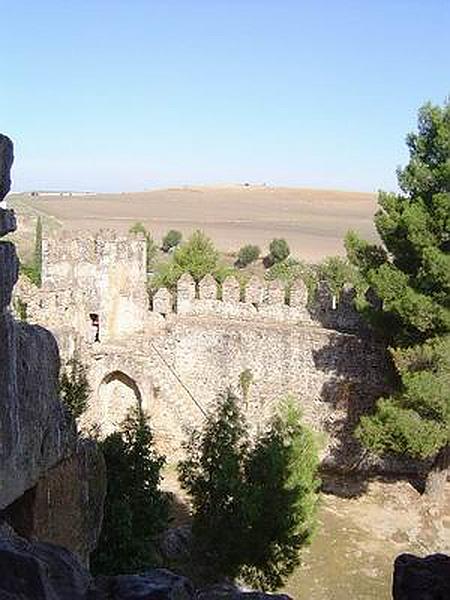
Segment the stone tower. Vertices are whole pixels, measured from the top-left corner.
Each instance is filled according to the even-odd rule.
[[[42,288],[51,294],[56,301],[53,311],[70,310],[73,325],[89,341],[102,341],[119,339],[142,331],[148,307],[148,298],[146,290],[146,243],[144,238],[120,236],[111,231],[102,231],[95,235],[80,234],[47,239],[43,239],[42,254]]]

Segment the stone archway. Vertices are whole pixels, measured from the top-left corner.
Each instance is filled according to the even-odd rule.
[[[98,389],[98,423],[102,435],[106,436],[118,429],[130,410],[134,407],[142,406],[142,396],[139,388],[135,380],[125,373],[119,370],[115,370],[107,374],[102,380]]]

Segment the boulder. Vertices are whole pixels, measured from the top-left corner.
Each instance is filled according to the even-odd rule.
[[[73,554],[63,548],[45,543],[32,543],[19,537],[9,526],[2,524],[0,528],[0,599],[5,600],[9,598],[19,600],[87,600],[91,579],[87,571]]]
[[[196,598],[194,588],[192,584],[187,578],[173,573],[165,569],[155,569],[142,575],[122,575],[111,578],[108,597],[112,600],[192,600]]]
[[[77,445],[76,452],[42,475],[37,484],[9,506],[3,513],[5,520],[12,525],[17,533],[26,538],[60,545],[77,554],[84,564],[88,565],[90,553],[95,549],[100,532],[103,518],[103,506],[106,489],[106,469],[103,455],[93,441],[81,440]]]
[[[394,564],[393,595],[394,600],[441,600],[450,599],[450,557],[443,554],[436,554],[427,556],[422,558],[409,554],[401,554],[396,559]]]

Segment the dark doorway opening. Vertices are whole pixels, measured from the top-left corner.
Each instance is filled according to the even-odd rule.
[[[89,317],[90,317],[91,322],[94,332],[94,342],[100,342],[100,324],[99,315],[96,313],[90,313]]]

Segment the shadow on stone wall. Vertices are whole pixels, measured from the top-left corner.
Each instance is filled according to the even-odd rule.
[[[395,381],[395,374],[390,357],[380,341],[358,338],[355,350],[358,358],[343,349],[351,342],[347,336],[331,336],[329,345],[313,352],[313,357],[316,368],[329,374],[329,378],[321,388],[321,401],[328,404],[334,413],[334,418],[324,424],[325,433],[331,434],[335,441],[322,464],[323,491],[332,493],[346,498],[357,497],[365,493],[371,479],[375,478],[386,481],[402,479],[411,483],[419,489],[426,466],[418,461],[389,456],[381,458],[375,456],[362,446],[356,438],[354,433],[362,415],[370,413],[373,409],[378,398],[391,390]]]

